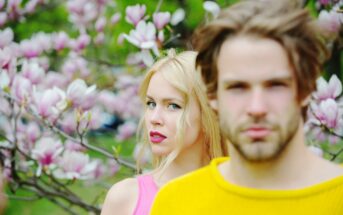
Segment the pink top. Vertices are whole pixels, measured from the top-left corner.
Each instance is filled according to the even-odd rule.
[[[133,215],[149,215],[150,211],[154,198],[158,191],[158,187],[157,186],[153,180],[153,177],[150,175],[141,175],[137,177],[138,183],[138,200]]]

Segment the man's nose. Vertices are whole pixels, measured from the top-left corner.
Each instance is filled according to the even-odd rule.
[[[266,115],[268,106],[266,100],[267,99],[265,94],[262,89],[256,89],[251,92],[251,96],[248,102],[248,105],[247,110],[249,116],[254,117],[258,118],[263,117]]]

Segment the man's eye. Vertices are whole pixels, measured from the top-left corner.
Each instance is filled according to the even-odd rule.
[[[146,104],[147,108],[152,109],[156,107],[156,106],[155,102],[151,101],[147,101]]]
[[[229,90],[242,90],[247,88],[247,86],[243,84],[231,84],[227,86],[226,89]]]
[[[269,87],[274,87],[272,88],[277,87],[286,87],[289,85],[287,83],[281,82],[273,82],[269,84]]]
[[[176,110],[181,109],[181,106],[177,105],[179,104],[172,103],[170,104],[169,104],[167,108],[170,110]]]

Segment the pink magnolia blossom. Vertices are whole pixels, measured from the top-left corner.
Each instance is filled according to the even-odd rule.
[[[26,3],[24,11],[28,13],[33,13],[35,10],[37,6],[40,2],[40,0],[31,0]]]
[[[67,90],[66,93],[68,99],[72,104],[74,106],[81,106],[83,102],[90,98],[93,98],[95,93],[96,93],[96,85],[91,85],[93,86],[88,87],[84,80],[80,79],[76,79],[69,85]]]
[[[319,0],[320,4],[324,5],[325,6],[330,4],[331,0]]]
[[[11,43],[12,43],[14,36],[13,32],[11,28],[7,28],[1,31],[0,29],[0,47],[1,49],[10,44]]]
[[[126,21],[136,26],[143,18],[146,11],[146,6],[144,5],[140,5],[139,4],[132,6],[128,6],[126,9]]]
[[[308,149],[316,155],[320,156],[318,157],[323,157],[324,152],[323,151],[321,148],[314,146],[309,146]]]
[[[69,37],[65,32],[61,31],[54,35],[54,39],[53,40],[54,44],[54,48],[58,51],[59,51],[67,47],[69,43]]]
[[[86,148],[85,147],[80,144],[82,143],[75,142],[71,140],[68,139],[64,144],[65,145],[65,149],[69,151],[73,151],[84,152],[86,151]]]
[[[330,98],[334,99],[338,97],[342,92],[342,84],[336,75],[332,75],[329,81],[330,82],[326,82],[324,78],[320,77],[317,81],[317,90],[314,94],[314,97],[319,100],[324,100]]]
[[[31,81],[24,77],[17,75],[14,79],[11,91],[12,95],[22,104],[24,104],[29,101],[32,93],[32,86]]]
[[[95,169],[94,169],[92,178],[97,179],[99,179],[103,177],[107,173],[107,169],[102,161],[103,160],[97,159],[96,158],[93,162],[95,163]]]
[[[140,21],[137,26],[135,30],[131,30],[129,35],[125,34],[124,35],[125,39],[129,41],[132,44],[142,49],[151,49],[155,50],[157,51],[154,51],[158,53],[156,41],[156,29],[153,23],[149,22],[147,23],[144,21]]]
[[[6,12],[0,12],[0,26],[4,26],[4,25],[7,21],[8,17]]]
[[[341,26],[340,18],[338,13],[336,11],[332,10],[329,12],[325,10],[321,10],[318,17],[318,24],[321,29],[323,29],[323,30],[328,37],[331,38],[335,37],[337,33],[338,33]]]
[[[62,120],[60,120],[60,125],[63,131],[69,134],[71,134],[76,131],[76,120],[77,120],[74,112],[67,112],[64,116]]]
[[[98,15],[98,11],[97,10],[98,6],[96,1],[80,0],[69,0],[67,3],[67,7],[69,11],[69,20],[77,26],[82,29],[84,28],[93,21],[95,20]]]
[[[35,147],[32,152],[32,157],[38,161],[40,165],[45,166],[47,166],[53,164],[57,162],[60,154],[61,154],[63,150],[63,146],[60,140],[55,139],[51,137],[43,137],[36,143]]]
[[[86,154],[80,152],[72,151],[65,151],[63,154],[62,158],[60,159],[59,164],[60,169],[56,170],[54,174],[57,178],[72,179],[90,179],[94,177],[94,172],[97,166],[96,162],[91,162],[89,156]]]
[[[330,98],[320,102],[318,106],[312,103],[311,105],[312,111],[313,109],[314,114],[319,121],[319,123],[325,125],[327,128],[332,129],[338,134],[342,133],[343,124],[342,119],[342,112],[339,108],[338,103],[334,100]]]
[[[171,18],[170,23],[174,26],[178,24],[184,20],[185,18],[185,13],[184,9],[180,8],[178,9],[173,13]]]
[[[24,57],[29,58],[35,57],[39,56],[42,52],[43,51],[42,48],[38,42],[39,41],[31,40],[22,40],[20,44],[20,48],[22,53]]]
[[[45,75],[45,72],[43,68],[38,65],[39,64],[33,61],[29,61],[25,60],[23,63],[22,68],[22,75],[31,81],[32,84],[38,84],[41,82]]]
[[[30,122],[27,126],[26,131],[25,130],[27,141],[28,141],[32,143],[35,143],[37,139],[38,139],[41,134],[41,132],[40,128],[38,124],[34,122]]]
[[[118,134],[116,135],[116,139],[120,141],[126,140],[127,139],[131,137],[135,134],[137,128],[137,124],[131,121],[127,121],[122,125],[118,127]]]
[[[204,7],[205,11],[209,12],[214,18],[218,17],[218,16],[220,12],[220,8],[218,4],[216,2],[212,1],[205,1],[203,4],[203,9]]]
[[[116,13],[112,15],[110,19],[110,23],[111,25],[115,25],[120,20],[121,16],[121,14],[120,13]]]
[[[58,115],[61,111],[65,109],[67,105],[65,93],[57,87],[53,87],[55,88],[45,90],[41,95],[37,94],[36,94],[35,98],[37,106],[37,111],[40,116],[44,118],[48,118],[52,116],[53,115]]]
[[[5,5],[5,0],[0,0],[0,9],[3,9]]]
[[[85,34],[81,34],[76,40],[70,40],[69,43],[69,47],[75,51],[76,52],[82,51],[84,49],[90,44],[91,39],[89,35]]]
[[[52,87],[65,88],[67,86],[68,82],[68,80],[66,76],[60,73],[55,72],[51,71],[49,71],[46,75],[46,76],[43,81],[42,85],[46,87],[47,88]]]
[[[134,159],[138,162],[143,165],[149,163],[151,161],[152,155],[151,150],[147,147],[146,146],[143,150],[143,145],[141,143],[137,143],[134,149],[133,154]]]
[[[0,88],[3,89],[8,88],[10,83],[10,79],[8,75],[5,71],[1,70],[3,71],[0,70],[1,71],[0,74]]]
[[[104,44],[105,40],[105,34],[103,32],[99,32],[101,33],[98,33],[94,39],[94,43],[98,45],[103,44]]]
[[[159,30],[163,29],[165,25],[169,23],[171,16],[172,15],[168,12],[157,12],[159,13],[154,13],[153,16],[153,21],[157,29]]]
[[[88,62],[83,58],[75,54],[70,54],[69,56],[62,66],[62,71],[66,76],[69,79],[74,79],[75,77],[79,77],[84,78],[88,77],[90,73],[88,66]]]
[[[165,38],[164,33],[164,31],[162,30],[158,32],[158,40],[161,42],[163,42]]]
[[[99,17],[95,24],[95,28],[97,32],[103,32],[104,29],[106,25],[106,18],[102,16],[100,17]]]
[[[119,171],[121,166],[114,160],[113,159],[109,159],[107,164],[109,172],[108,173],[109,176],[113,176],[114,175]]]

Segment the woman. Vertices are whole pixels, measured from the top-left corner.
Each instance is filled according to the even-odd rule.
[[[204,86],[199,75],[195,69],[195,63],[196,53],[189,51],[176,55],[174,50],[170,50],[168,56],[156,62],[147,73],[142,83],[140,90],[140,95],[141,99],[145,104],[145,111],[142,119],[140,132],[142,141],[145,147],[150,147],[153,155],[153,163],[155,170],[135,178],[126,179],[116,184],[111,188],[106,197],[101,214],[106,215],[114,214],[119,215],[123,214],[127,215],[136,214],[143,215],[148,214],[155,195],[159,188],[169,181],[177,177],[206,165],[212,158],[227,155],[226,150],[226,145],[221,141],[218,124],[214,113],[209,106]]]

